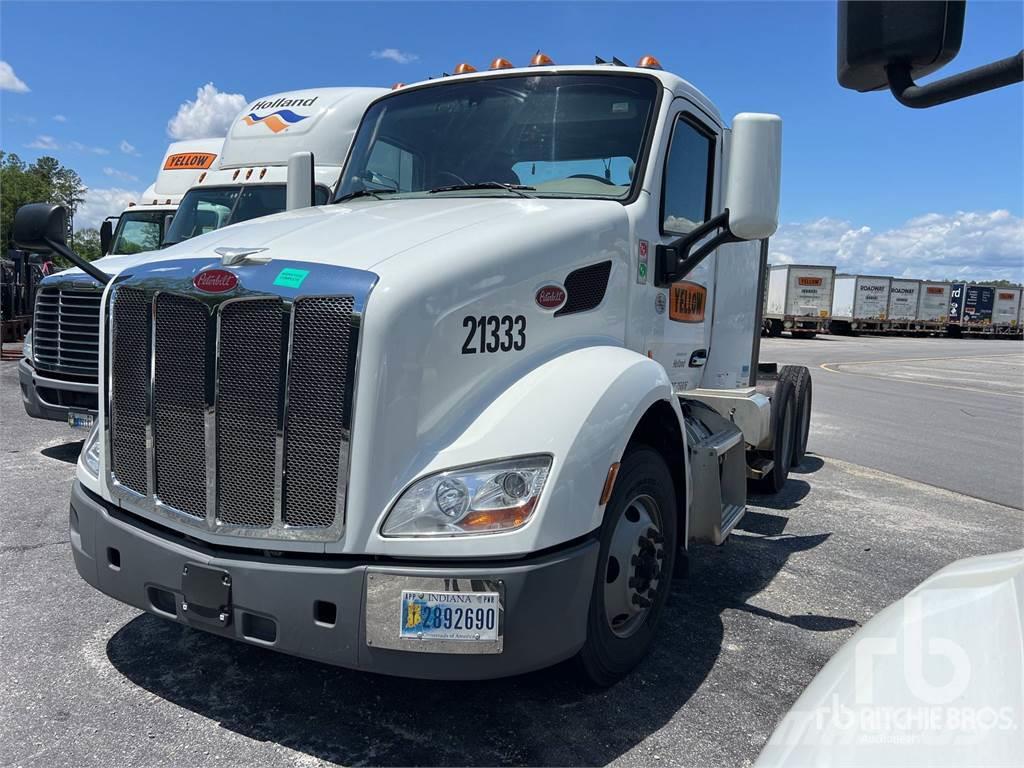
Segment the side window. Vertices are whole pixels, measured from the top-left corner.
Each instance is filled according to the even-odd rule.
[[[378,188],[410,191],[414,188],[414,174],[417,170],[414,155],[403,149],[379,139],[374,145],[367,163],[367,176],[365,180]]]
[[[708,219],[710,211],[714,140],[712,136],[700,129],[686,117],[681,116],[677,119],[672,135],[663,184],[662,229],[664,233],[685,234]]]

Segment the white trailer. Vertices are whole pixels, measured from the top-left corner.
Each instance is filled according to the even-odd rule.
[[[656,635],[677,564],[692,539],[722,543],[745,513],[748,476],[767,492],[779,490],[806,446],[812,388],[808,369],[786,365],[770,383],[757,381],[761,280],[778,214],[782,121],[775,115],[740,113],[729,127],[705,95],[646,56],[640,65],[537,66],[461,74],[401,87],[371,104],[357,133],[334,204],[248,221],[166,249],[107,287],[99,420],[82,451],[71,499],[71,545],[78,572],[92,587],[152,614],[227,637],[337,665],[412,677],[477,679],[517,674],[575,657],[592,681],[610,685],[643,659]],[[17,212],[15,241],[31,243],[59,230],[59,208],[37,206]],[[296,205],[312,203],[311,174],[300,155],[291,165],[288,196]]]
[[[915,322],[917,317],[921,283],[918,279],[892,278],[890,281],[888,305],[886,310],[885,329],[894,332],[907,332],[914,330]]]
[[[1012,336],[1020,334],[1021,330],[1019,320],[1021,305],[1022,289],[1018,287],[996,287],[992,315],[992,329],[995,334]]]
[[[950,293],[950,283],[942,281],[922,281],[919,291],[919,297],[917,313],[915,320],[915,329],[927,333],[945,332],[948,320]]]
[[[811,338],[826,327],[831,313],[835,272],[834,266],[788,265],[772,265],[769,272],[766,309],[764,317],[765,328],[769,336],[779,336],[785,330],[790,331],[793,337]]]
[[[831,318],[828,329],[834,333],[866,332],[883,330],[887,319],[891,278],[879,276],[851,275],[836,275]]]

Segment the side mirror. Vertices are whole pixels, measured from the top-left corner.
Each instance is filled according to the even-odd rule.
[[[312,152],[296,152],[289,157],[287,171],[286,209],[290,210],[312,206],[314,198],[314,158]]]
[[[777,230],[781,177],[781,139],[782,121],[778,115],[752,113],[740,113],[733,121],[725,195],[725,207],[729,212],[728,227],[732,234],[743,240],[757,240],[770,237]]]
[[[48,203],[35,203],[20,206],[15,213],[11,238],[17,248],[32,252],[45,252],[54,250],[54,243],[66,245],[67,210],[62,206]]]
[[[66,241],[67,223],[67,211],[63,206],[47,203],[35,203],[22,206],[16,211],[12,229],[11,238],[17,248],[29,251],[52,251],[67,259],[104,285],[110,281],[110,276],[99,269],[67,247]]]
[[[113,239],[113,221],[109,218],[101,222],[100,231],[100,238],[101,252],[104,256],[109,254],[111,250]]]
[[[896,99],[905,106],[916,108],[930,107],[1015,83],[1024,79],[1024,52],[923,86],[916,85],[915,80],[934,72],[950,62],[958,53],[962,42],[966,1],[962,0],[838,0],[838,40],[837,75],[840,86],[861,92],[889,88]]]

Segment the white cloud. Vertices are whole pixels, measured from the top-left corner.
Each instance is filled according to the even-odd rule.
[[[126,172],[110,167],[103,167],[103,173],[107,176],[120,179],[126,181],[138,181],[138,177]]]
[[[137,201],[140,196],[141,192],[118,188],[89,188],[86,193],[84,202],[79,205],[78,210],[74,218],[74,225],[76,230],[91,228],[97,228],[106,217],[120,214],[129,203]]]
[[[12,123],[28,125],[34,125],[38,120],[33,116],[21,114],[15,114],[8,117],[8,122]]]
[[[931,279],[960,278],[979,281],[1004,279],[1024,282],[1024,220],[1002,209],[988,212],[956,212],[952,214],[929,213],[909,220],[897,228],[879,231],[845,220],[827,217],[812,222],[783,224],[770,242],[770,262],[775,263],[791,263],[836,265],[841,272],[889,275]]]
[[[175,116],[168,121],[167,132],[170,137],[176,140],[220,137],[225,135],[235,117],[246,105],[247,101],[244,95],[221,92],[211,82],[197,89],[195,101],[187,101],[180,105]]]
[[[17,77],[12,67],[6,61],[0,60],[0,90],[20,93],[24,93],[30,90],[26,83]]]
[[[414,53],[402,51],[395,48],[387,48],[371,51],[370,56],[375,59],[382,60],[389,60],[399,64],[405,64],[413,62],[419,59],[418,55]]]
[[[25,146],[29,148],[47,150],[55,150],[60,148],[53,136],[45,135],[38,135],[33,141]]]
[[[61,123],[67,123],[67,117],[62,114],[55,114],[52,119],[56,122]]]
[[[130,144],[127,140],[122,139],[119,145],[119,149],[123,154],[135,156],[139,156],[139,153],[134,145]]]
[[[105,155],[109,154],[109,150],[105,148],[85,145],[77,141],[72,141],[66,145],[68,149],[99,155]]]

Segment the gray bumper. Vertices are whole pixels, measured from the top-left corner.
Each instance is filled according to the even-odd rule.
[[[598,543],[592,539],[553,553],[508,563],[458,563],[451,566],[360,562],[323,558],[290,561],[197,548],[160,529],[144,526],[74,482],[71,503],[71,541],[76,568],[84,580],[107,595],[151,613],[227,637],[330,664],[386,674],[434,679],[484,679],[513,675],[549,666],[575,655],[584,642],[588,609],[597,561]],[[405,579],[436,579],[440,590],[448,579],[500,582],[503,587],[503,637],[501,653],[430,653],[382,648],[368,642],[366,616],[380,611],[372,588],[368,598],[367,585],[374,581],[401,581]],[[231,576],[231,614],[226,627],[212,627],[181,610],[183,569],[189,562],[226,570]],[[335,623],[325,622],[317,607],[326,603],[336,607]],[[399,622],[397,612],[392,620],[396,636]]]
[[[19,380],[23,404],[27,414],[31,417],[66,422],[69,411],[73,410],[77,413],[89,413],[96,416],[97,385],[93,383],[68,381],[41,376],[23,357],[18,364]],[[76,402],[76,405],[68,405],[67,402]]]

